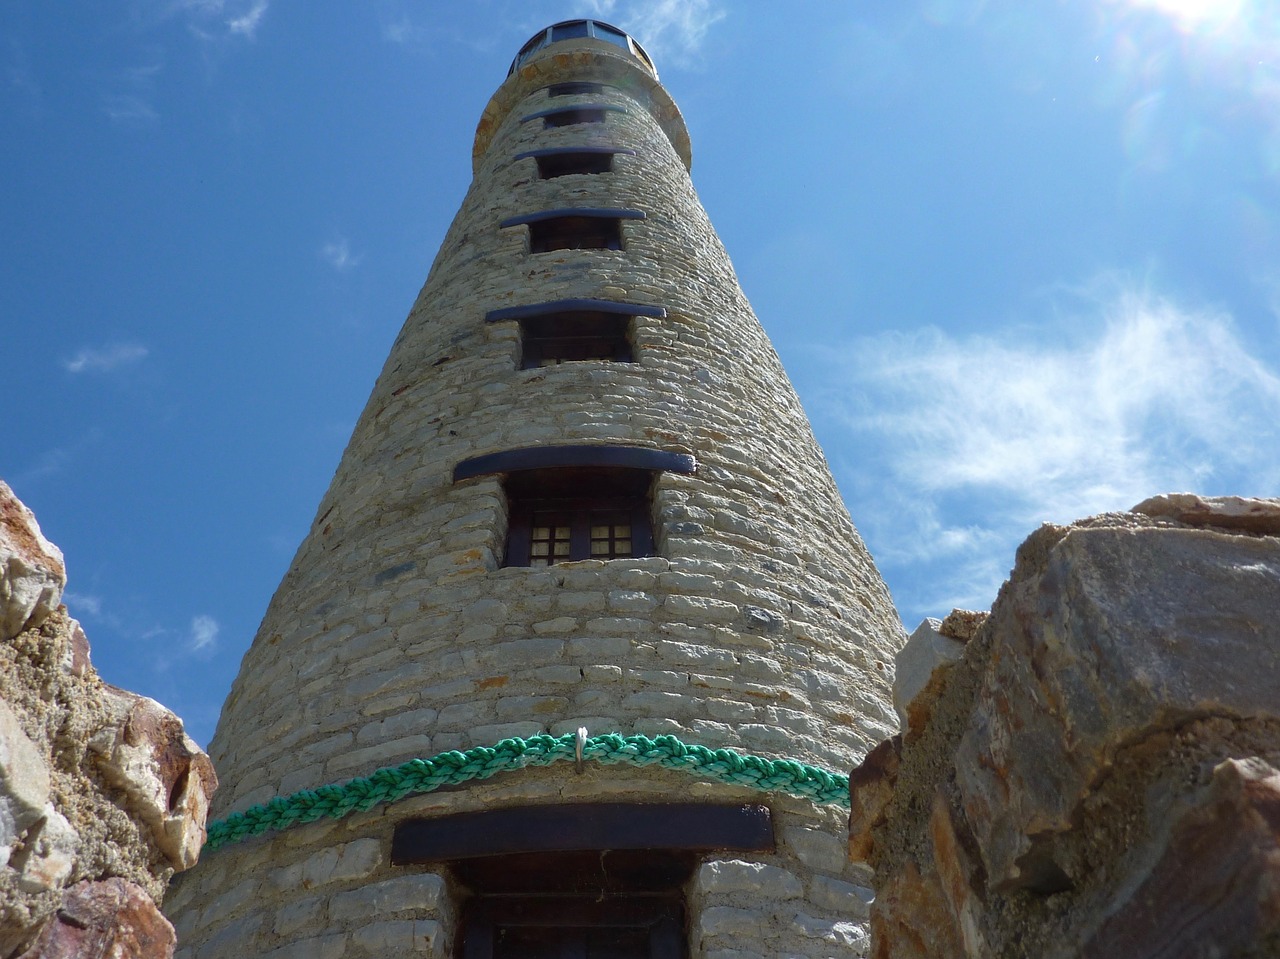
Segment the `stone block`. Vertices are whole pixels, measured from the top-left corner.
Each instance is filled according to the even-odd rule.
[[[945,675],[962,656],[966,643],[940,634],[941,623],[938,619],[927,618],[921,622],[895,657],[895,674],[893,686],[893,703],[900,723],[905,731],[919,731],[927,722],[931,704],[935,701],[945,683]],[[918,698],[921,702],[915,706],[913,717],[912,705]]]
[[[848,855],[847,844],[842,838],[824,830],[803,826],[785,826],[782,832],[783,842],[796,856],[801,862],[815,871],[838,874],[843,871]]]
[[[762,918],[755,910],[724,906],[712,906],[703,909],[698,917],[698,932],[703,940],[719,936],[741,934],[756,927]]]
[[[870,905],[874,899],[874,892],[870,888],[850,882],[825,876],[815,876],[809,883],[807,899],[815,905],[836,915],[862,920],[869,919]]]
[[[740,893],[764,899],[785,899],[796,898],[803,894],[803,884],[794,874],[775,865],[737,860],[719,860],[705,863],[699,868],[696,881],[698,890],[707,895]]]
[[[439,921],[426,919],[370,921],[358,927],[352,934],[352,944],[371,956],[400,956],[433,954],[440,932]]]
[[[346,952],[346,936],[342,934],[330,934],[301,940],[273,950],[262,955],[262,959],[342,959]],[[202,953],[201,959],[207,959]],[[212,955],[208,959],[215,959]]]
[[[341,845],[328,847],[316,853],[296,866],[287,870],[284,878],[284,888],[295,886],[308,889],[332,883],[362,879],[370,875],[382,864],[383,856],[381,845],[377,839],[365,838]],[[293,872],[296,868],[296,882]]]
[[[791,929],[804,937],[822,940],[841,950],[849,950],[864,951],[870,943],[868,932],[861,924],[845,920],[836,920],[812,916],[804,913],[796,913],[791,922]]]
[[[273,929],[276,934],[286,936],[305,928],[314,929],[324,924],[325,900],[319,897],[313,897],[289,903],[279,908],[276,912]],[[223,915],[227,914],[217,906],[222,897],[211,906],[211,910]]]
[[[29,828],[22,838],[21,851],[11,857],[9,865],[18,870],[18,885],[25,893],[60,890],[73,871],[82,845],[82,839],[68,820],[50,803],[45,807],[44,816]]]
[[[369,884],[334,896],[330,904],[330,915],[336,922],[384,915],[411,909],[432,912],[438,908],[444,889],[444,880],[434,873],[422,873]]]
[[[43,816],[49,798],[50,778],[43,756],[26,734],[17,716],[4,700],[0,698],[0,868],[8,864],[12,849]]]

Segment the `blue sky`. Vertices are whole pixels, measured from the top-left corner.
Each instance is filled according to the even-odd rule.
[[[0,323],[7,398],[0,471],[67,555],[70,612],[83,622],[103,677],[169,704],[206,743],[241,656],[328,483],[350,431],[470,180],[470,143],[479,114],[523,40],[551,21],[590,14],[627,28],[647,47],[686,118],[694,146],[693,180],[808,410],[857,523],[887,579],[907,626],[956,606],[987,607],[1023,539],[1036,525],[1124,507],[1161,490],[1274,495],[1280,470],[1280,9],[1268,0],[938,0],[849,4],[655,0],[293,3],[282,0],[130,0],[115,4],[19,0],[0,9]]]

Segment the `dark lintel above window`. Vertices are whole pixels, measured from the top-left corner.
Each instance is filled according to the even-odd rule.
[[[428,819],[410,819],[398,824],[393,834],[391,860],[393,865],[420,864],[485,856],[538,852],[564,852],[580,850],[732,850],[772,852],[775,847],[770,809],[760,804],[729,805],[675,802],[671,803],[594,803],[539,805],[449,815]]]
[[[499,452],[470,458],[457,464],[453,475],[454,483],[478,476],[529,470],[571,467],[612,467],[694,474],[698,466],[693,455],[641,447],[594,445],[566,445],[533,447]]]
[[[511,217],[500,222],[499,227],[506,228],[520,225],[540,223],[545,221],[570,217],[584,218],[645,220],[646,216],[644,211],[625,208],[559,208]]]
[[[567,299],[520,306],[510,307],[489,311],[485,317],[487,322],[496,322],[527,319],[533,317],[576,311],[585,311],[657,318],[665,318],[667,314],[666,308],[639,304],[591,299]]]

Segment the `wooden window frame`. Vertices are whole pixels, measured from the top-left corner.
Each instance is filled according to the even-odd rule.
[[[463,959],[502,959],[502,930],[532,930],[533,945],[566,957],[592,957],[586,947],[589,931],[613,928],[648,931],[643,942],[633,935],[626,944],[636,959],[685,959],[687,946],[683,891],[704,855],[729,851],[772,853],[776,850],[771,813],[765,804],[661,803],[555,803],[494,809],[406,820],[395,826],[390,857],[395,866],[429,866],[447,863],[452,885],[464,892],[455,955]]]
[[[544,940],[540,945],[558,947],[559,956],[565,959],[592,959],[585,942],[590,931],[607,933],[610,929],[640,931],[648,939],[642,947],[644,959],[683,959],[687,955],[683,897],[677,894],[598,899],[583,897],[518,896],[477,896],[463,906],[459,932],[460,947],[455,954],[461,959],[504,959],[517,953],[502,952],[501,937],[506,930],[532,932]]]
[[[653,476],[648,470],[572,469],[529,471],[509,478],[505,487],[508,501],[508,537],[504,565],[510,567],[540,567],[591,559],[608,560],[652,556],[654,551],[651,487]],[[552,533],[546,554],[532,554],[535,543],[534,530],[545,526],[569,530],[567,555],[555,555],[555,544],[560,541]],[[617,554],[613,546],[616,528],[628,526],[629,553]],[[610,549],[596,552],[592,529],[598,527],[608,528]],[[588,490],[611,485],[619,488],[609,496],[585,496],[571,492],[571,487]],[[553,495],[538,495],[544,487]]]

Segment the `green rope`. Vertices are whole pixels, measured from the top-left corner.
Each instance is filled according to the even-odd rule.
[[[526,738],[507,738],[490,747],[480,746],[464,751],[449,751],[427,759],[417,759],[339,784],[331,784],[273,799],[209,824],[204,850],[209,851],[270,831],[277,831],[327,818],[340,819],[355,811],[366,811],[379,804],[395,802],[409,795],[489,777],[497,773],[575,759],[575,735],[555,737],[544,734]],[[795,760],[776,760],[684,743],[675,737],[608,734],[586,738],[582,758],[606,764],[623,763],[683,770],[719,782],[767,791],[779,791],[820,803],[849,807],[849,777]]]

